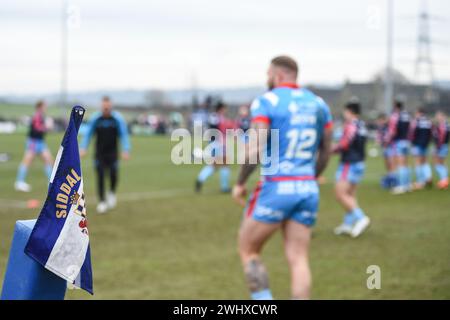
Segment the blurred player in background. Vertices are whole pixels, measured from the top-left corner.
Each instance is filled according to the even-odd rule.
[[[249,107],[248,105],[243,105],[239,107],[238,113],[238,117],[237,121],[238,123],[238,127],[245,132],[246,132],[250,129],[251,123],[251,119]]]
[[[97,213],[104,213],[109,209],[116,207],[117,200],[115,195],[118,179],[119,160],[118,141],[120,141],[122,148],[122,157],[125,161],[129,159],[130,144],[127,125],[120,113],[112,110],[112,103],[109,97],[104,96],[102,100],[101,111],[94,114],[91,118],[88,124],[88,128],[80,146],[80,153],[82,157],[86,155],[91,138],[96,135],[95,152],[95,159],[94,163],[97,175],[97,185],[99,201],[97,208]],[[110,182],[110,191],[105,195],[105,172],[109,170]]]
[[[428,149],[432,136],[432,122],[425,114],[423,109],[419,108],[416,113],[414,118],[411,123],[410,130],[410,139],[412,146],[412,154],[415,159],[415,169],[416,181],[413,187],[416,190],[421,190],[427,185],[432,185],[432,171],[431,167],[427,161]]]
[[[377,119],[377,132],[376,141],[381,147],[386,171],[386,175],[382,179],[382,184],[383,188],[390,189],[394,187],[397,183],[396,175],[394,170],[393,151],[392,147],[384,144],[388,131],[388,117],[382,112]]]
[[[28,169],[36,155],[40,155],[45,164],[45,172],[49,181],[52,173],[53,161],[52,156],[45,142],[45,135],[47,131],[45,120],[46,103],[41,100],[36,103],[36,111],[32,117],[28,134],[25,153],[22,161],[18,169],[15,185],[14,186],[17,191],[27,192],[31,191],[31,186],[25,182]]]
[[[270,91],[256,99],[251,106],[252,130],[256,130],[257,136],[262,135],[269,130],[277,130],[279,138],[278,145],[271,145],[270,140],[259,137],[257,142],[251,141],[245,163],[241,168],[237,182],[233,189],[233,198],[240,204],[245,204],[246,182],[258,165],[249,161],[262,153],[270,154],[278,152],[279,156],[272,160],[273,164],[262,162],[261,179],[246,207],[239,234],[239,252],[252,299],[265,300],[272,299],[267,272],[260,258],[263,246],[274,232],[281,229],[284,237],[284,248],[291,274],[291,291],[293,299],[306,299],[310,298],[311,276],[309,262],[309,247],[311,236],[311,229],[315,223],[319,201],[319,190],[316,179],[326,168],[330,155],[332,132],[332,121],[329,109],[325,102],[308,90],[299,87],[296,83],[298,71],[297,63],[291,57],[281,56],[273,59],[268,71],[268,84]]]
[[[237,127],[241,130],[242,134],[239,138],[241,139],[241,144],[238,144],[238,146],[245,149],[245,153],[243,154],[247,154],[248,152],[249,145],[248,144],[249,140],[249,136],[248,136],[251,125],[250,106],[246,104],[241,106],[240,106],[238,110]]]
[[[433,128],[433,137],[435,144],[435,154],[434,159],[435,165],[435,169],[438,174],[439,178],[438,188],[443,189],[443,190],[448,189],[449,185],[448,168],[446,164],[446,160],[448,156],[449,149],[450,127],[447,119],[447,115],[442,111],[436,113],[435,118],[436,122]]]
[[[218,167],[220,174],[220,187],[222,192],[226,193],[230,192],[230,187],[229,182],[231,170],[226,162],[226,130],[231,129],[236,129],[236,123],[226,117],[227,107],[222,101],[218,101],[214,112],[209,115],[208,124],[210,129],[214,129],[219,131],[221,135],[211,135],[211,139],[209,147],[212,152],[211,157],[215,160],[213,164],[205,165],[200,172],[196,180],[195,187],[196,192],[200,192],[204,183],[205,183],[208,178],[212,176]]]
[[[208,117],[208,110],[210,106],[212,100],[212,96],[208,96],[203,104],[202,104],[194,109],[191,115],[190,120],[190,128],[192,132],[196,132],[196,128],[200,129],[204,129],[207,127]]]
[[[365,150],[367,138],[367,131],[365,123],[360,119],[361,107],[358,98],[352,98],[352,100],[347,104],[343,113],[345,122],[343,134],[338,144],[333,147],[334,153],[340,153],[341,157],[340,163],[336,175],[335,195],[338,201],[346,211],[343,224],[335,229],[335,235],[349,235],[355,238],[362,234],[366,230],[370,223],[370,219],[365,214],[360,207],[357,200],[356,193],[357,186],[361,181],[365,172]]]
[[[389,120],[388,132],[386,136],[385,146],[392,148],[393,152],[394,167],[397,177],[398,185],[392,189],[392,194],[402,194],[411,190],[410,171],[408,165],[408,160],[410,144],[408,139],[410,122],[410,116],[404,107],[404,103],[398,99],[394,105],[394,110]]]

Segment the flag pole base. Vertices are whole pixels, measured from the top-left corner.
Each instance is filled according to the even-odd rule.
[[[36,221],[37,220],[20,220],[16,222],[13,239],[11,247],[1,295],[1,300],[63,300],[66,292],[67,285],[66,281],[46,269],[41,265],[25,254],[24,250]]]

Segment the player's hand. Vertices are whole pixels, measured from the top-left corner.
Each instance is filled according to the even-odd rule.
[[[128,161],[130,158],[130,156],[128,152],[122,152],[122,159],[126,161]]]
[[[238,203],[240,206],[245,207],[246,203],[246,199],[247,191],[245,185],[238,185],[238,184],[234,186],[232,192],[232,196],[236,203]]]
[[[86,150],[82,149],[80,151],[80,157],[82,158],[86,156],[87,152]]]
[[[328,182],[327,181],[326,177],[325,177],[321,175],[322,176],[317,177],[317,181],[319,185],[324,185]]]

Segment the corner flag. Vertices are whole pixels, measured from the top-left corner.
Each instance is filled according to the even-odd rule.
[[[50,180],[47,198],[25,248],[25,253],[52,272],[76,286],[93,294],[93,287],[89,240],[87,225],[85,200],[77,136],[85,111],[82,106],[75,106],[72,110],[68,127],[57,155]]]

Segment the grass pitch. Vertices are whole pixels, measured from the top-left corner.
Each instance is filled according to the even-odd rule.
[[[193,193],[193,182],[201,166],[175,166],[170,161],[171,141],[166,137],[132,137],[132,159],[121,166],[117,208],[105,215],[96,215],[95,178],[90,154],[82,163],[87,200],[93,267],[95,297],[78,290],[68,290],[66,299],[248,299],[236,248],[236,238],[242,210],[231,201],[230,196],[221,194],[217,176],[208,181],[201,196]],[[313,275],[313,299],[450,299],[450,192],[431,190],[394,197],[379,188],[379,179],[383,171],[381,158],[369,159],[367,175],[359,191],[361,205],[374,221],[368,232],[357,240],[333,236],[332,229],[341,222],[343,211],[334,200],[332,183],[337,158],[327,171],[328,184],[322,186],[320,212],[312,243],[311,260]],[[15,220],[36,218],[40,209],[26,209],[23,204],[30,199],[37,199],[42,203],[46,194],[46,184],[42,163],[37,159],[29,172],[29,181],[34,188],[30,194],[17,193],[13,189],[17,166],[22,157],[25,140],[24,135],[0,135],[0,152],[8,152],[12,157],[9,162],[0,163],[0,278],[4,276]],[[289,299],[289,275],[282,249],[281,237],[278,233],[266,246],[263,256],[268,268],[274,296],[279,299]],[[366,268],[371,265],[378,265],[381,269],[381,290],[368,290]],[[52,133],[48,138],[48,143],[55,156],[62,136]],[[237,167],[233,167],[233,179],[237,173]]]

